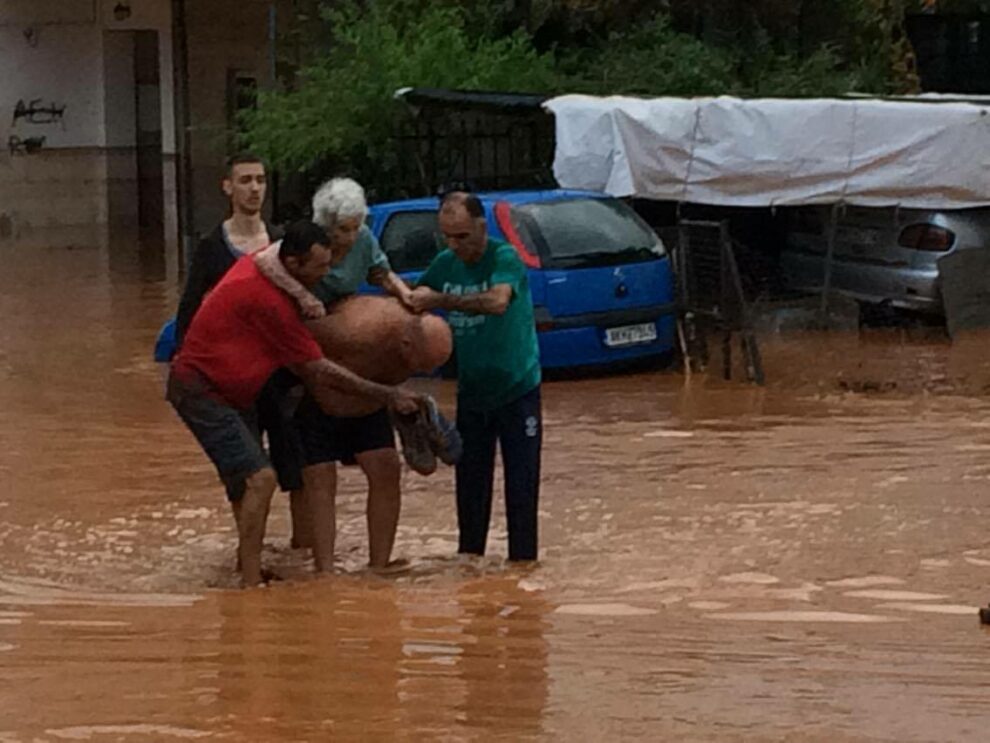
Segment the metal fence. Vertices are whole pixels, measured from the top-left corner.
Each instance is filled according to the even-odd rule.
[[[551,187],[555,182],[551,170],[554,151],[553,122],[549,116],[542,113],[527,117],[494,115],[469,111],[442,118],[433,117],[402,122],[397,128],[393,140],[397,167],[393,183],[379,184],[381,188],[393,194],[410,196],[429,194],[452,182],[466,183],[476,190],[495,190],[508,188]]]
[[[761,357],[753,328],[751,314],[727,221],[679,220],[677,232],[677,244],[674,257],[683,322],[683,348],[689,367],[705,368],[709,363],[708,340],[710,335],[720,336],[723,377],[731,380],[733,368],[733,335],[738,338],[746,379],[761,385],[765,380]]]
[[[396,122],[393,136],[381,150],[344,159],[323,161],[303,173],[280,173],[273,198],[276,221],[296,219],[306,213],[309,199],[320,183],[335,175],[348,175],[362,183],[371,201],[384,201],[433,195],[454,182],[472,190],[555,187],[552,166],[554,151],[553,118],[541,111],[506,115],[484,111],[465,110],[400,117]]]
[[[930,15],[909,15],[906,20],[907,32],[915,52],[918,71],[923,90],[957,93],[990,93],[990,14],[934,14]]]

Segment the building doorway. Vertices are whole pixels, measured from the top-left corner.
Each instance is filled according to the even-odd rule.
[[[108,205],[108,221],[111,231],[136,232],[143,250],[152,249],[160,254],[164,245],[165,205],[163,177],[161,82],[158,32],[149,30],[104,32],[104,80]]]

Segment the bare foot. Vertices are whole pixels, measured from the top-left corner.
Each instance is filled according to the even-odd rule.
[[[400,558],[391,561],[384,566],[369,566],[369,569],[375,574],[381,576],[389,576],[401,574],[408,572],[413,568],[409,560]]]
[[[263,583],[267,585],[273,582],[279,582],[284,580],[282,576],[267,568],[262,568],[261,573]]]

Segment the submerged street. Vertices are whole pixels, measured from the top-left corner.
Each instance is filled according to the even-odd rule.
[[[984,338],[951,344],[938,333],[897,330],[794,335],[764,340],[766,388],[667,371],[546,383],[544,390],[545,427],[540,566],[528,569],[505,567],[504,513],[500,496],[484,561],[457,561],[452,470],[425,478],[408,471],[395,555],[412,560],[411,572],[386,579],[365,572],[364,482],[354,467],[343,470],[339,502],[339,575],[314,582],[302,553],[289,549],[287,497],[276,495],[264,559],[287,580],[263,590],[235,590],[233,521],[209,463],[163,399],[163,376],[150,354],[159,325],[174,311],[177,289],[154,261],[118,260],[105,247],[71,250],[5,250],[0,288],[0,741],[113,740],[605,740],[637,736],[654,740],[983,741],[990,718],[990,629],[979,626],[976,607],[990,602],[990,376]],[[449,413],[454,408],[451,382],[419,380]]]

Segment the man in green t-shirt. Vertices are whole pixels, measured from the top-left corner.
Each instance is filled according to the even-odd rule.
[[[511,245],[488,238],[483,206],[475,195],[457,191],[443,197],[437,223],[449,248],[439,253],[421,277],[408,303],[416,311],[444,309],[453,333],[458,376],[457,427],[463,439],[463,455],[455,471],[460,553],[484,555],[490,520],[496,441],[500,444],[503,460],[510,560],[535,560],[537,556],[537,521],[542,433],[540,390],[541,370],[527,270]]]

